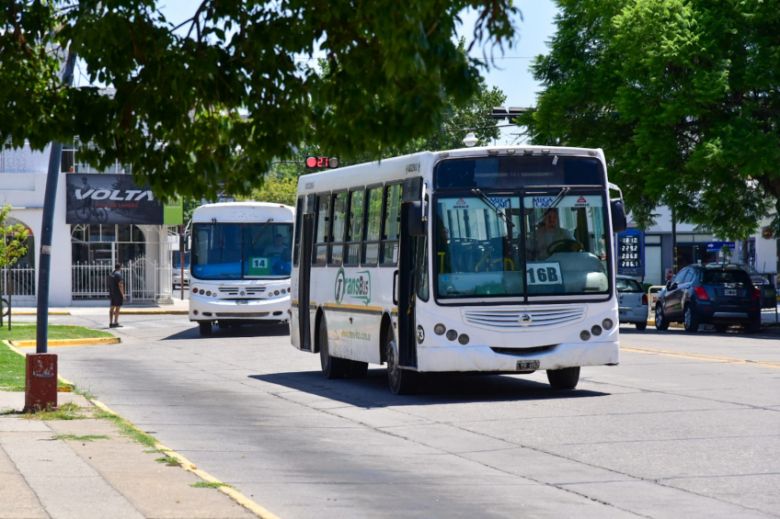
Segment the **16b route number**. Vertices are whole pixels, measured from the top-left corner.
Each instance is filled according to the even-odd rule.
[[[530,285],[545,285],[562,284],[562,278],[559,263],[555,262],[550,263],[538,263],[528,264],[528,267],[526,271],[527,283]]]

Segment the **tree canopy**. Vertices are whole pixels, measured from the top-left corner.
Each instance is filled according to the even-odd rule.
[[[771,205],[780,208],[780,34],[780,13],[776,3],[757,0],[714,2],[702,0],[559,0],[558,30],[551,43],[550,54],[536,58],[532,71],[544,85],[535,110],[518,119],[528,127],[533,142],[604,148],[611,169],[610,178],[623,187],[629,209],[643,226],[651,220],[653,208],[662,203],[674,207],[678,220],[700,224],[723,236],[742,238],[754,230]]]
[[[38,150],[52,140],[69,142],[78,137],[88,161],[101,168],[117,161],[130,166],[140,182],[148,182],[158,194],[213,197],[217,192],[247,193],[259,182],[272,161],[291,157],[300,142],[314,143],[341,156],[374,155],[427,135],[441,125],[443,111],[449,106],[466,102],[478,91],[480,62],[468,57],[455,39],[459,12],[471,6],[479,13],[472,44],[507,46],[513,45],[512,18],[520,13],[507,0],[373,0],[369,2],[328,2],[320,0],[287,0],[280,2],[256,2],[241,0],[202,0],[193,17],[176,28],[159,11],[156,0],[114,0],[47,1],[7,0],[0,14],[0,141],[19,147],[26,140]],[[91,83],[109,86],[111,92],[95,87],[63,87],[58,76],[65,48],[79,55]],[[328,67],[318,68],[317,59],[323,59]]]

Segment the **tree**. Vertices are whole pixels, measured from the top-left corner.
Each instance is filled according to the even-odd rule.
[[[651,220],[653,208],[662,203],[674,208],[678,219],[704,225],[719,235],[742,239],[755,230],[759,219],[767,213],[771,201],[780,210],[780,88],[780,40],[777,36],[780,14],[775,3],[752,0],[737,2],[709,2],[702,0],[561,0],[556,32],[548,55],[538,57],[533,66],[535,77],[544,84],[535,110],[520,117],[518,122],[527,126],[534,143],[603,147],[610,166],[612,179],[623,187],[629,208],[644,226]]]
[[[387,149],[428,134],[439,125],[441,111],[453,100],[461,104],[478,90],[480,65],[461,50],[454,38],[459,11],[470,6],[480,11],[473,42],[512,46],[512,17],[519,12],[506,0],[375,0],[368,2],[325,2],[321,0],[292,0],[264,3],[235,0],[202,0],[192,18],[176,28],[157,10],[155,0],[82,0],[78,2],[8,0],[0,14],[0,140],[20,147],[26,138],[38,150],[54,139],[69,142],[76,136],[85,146],[79,151],[98,168],[117,162],[129,165],[140,183],[149,183],[157,194],[214,198],[217,192],[249,193],[273,161],[293,156],[296,144],[309,141],[342,156],[368,153],[378,157]],[[61,55],[51,48],[69,49],[83,60],[91,84],[111,85],[110,93],[95,87],[62,87],[57,77]],[[323,55],[328,71],[320,74],[314,54]]]
[[[7,204],[0,209],[0,233],[2,236],[0,239],[0,269],[5,269],[11,267],[27,254],[28,246],[29,231],[23,224],[6,224],[8,215],[11,210],[11,206]],[[7,293],[11,293],[8,286],[3,286],[3,295]],[[2,313],[2,309],[0,304],[0,313]]]
[[[492,108],[503,104],[506,98],[502,91],[496,87],[488,88],[484,80],[480,78],[477,92],[463,104],[457,106],[453,98],[443,112],[440,126],[432,131],[426,136],[415,139],[401,146],[387,148],[382,157],[388,157],[428,150],[432,151],[463,147],[463,139],[467,132],[473,131],[478,138],[480,144],[486,144],[492,139],[499,138],[499,130],[491,116]],[[308,146],[301,146],[291,160],[273,162],[262,186],[255,188],[248,197],[255,200],[282,203],[295,206],[298,176],[308,172],[304,167],[305,156],[316,155],[332,155],[329,150]],[[378,159],[371,152],[339,158],[342,165],[355,164]]]

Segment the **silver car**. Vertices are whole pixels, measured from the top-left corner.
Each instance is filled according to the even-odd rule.
[[[648,296],[644,291],[641,284],[633,278],[626,276],[618,275],[616,278],[616,286],[618,294],[619,310],[619,319],[620,323],[631,323],[635,324],[638,330],[645,330],[647,325],[648,313]]]

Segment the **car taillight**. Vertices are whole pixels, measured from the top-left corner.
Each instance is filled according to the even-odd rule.
[[[694,289],[695,294],[698,299],[704,301],[709,300],[709,297],[706,290],[701,286],[696,286]]]
[[[761,299],[761,292],[760,288],[754,287],[753,288],[752,297],[754,301],[760,301]]]
[[[642,305],[648,305],[648,298],[647,294],[643,294],[642,297]]]

